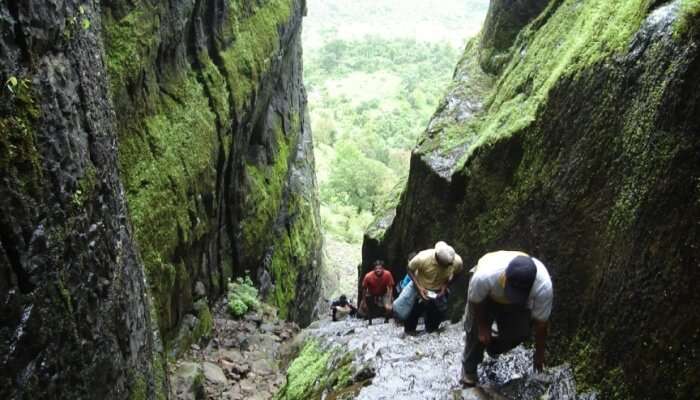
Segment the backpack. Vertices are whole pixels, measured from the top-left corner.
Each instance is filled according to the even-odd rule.
[[[418,293],[412,280],[411,281],[409,277],[409,283],[402,289],[400,294],[398,298],[394,301],[392,306],[393,312],[396,318],[400,320],[406,320],[409,316],[418,297]]]

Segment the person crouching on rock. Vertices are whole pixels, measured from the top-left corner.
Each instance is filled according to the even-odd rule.
[[[461,273],[463,266],[462,259],[451,246],[442,241],[438,241],[434,248],[421,251],[409,262],[407,272],[411,278],[418,293],[418,299],[414,304],[408,317],[404,323],[404,333],[409,334],[415,334],[419,317],[424,316],[426,332],[436,331],[439,327],[440,323],[444,320],[447,309],[448,287],[457,274]]]
[[[331,302],[331,311],[332,321],[338,321],[339,318],[344,319],[348,315],[355,316],[357,311],[355,307],[348,301],[346,295],[341,295],[338,300]]]
[[[364,277],[362,283],[362,303],[360,306],[360,311],[369,321],[370,326],[372,323],[372,319],[378,317],[384,317],[386,322],[388,322],[391,311],[392,298],[393,288],[395,284],[391,272],[385,269],[383,261],[377,260],[374,264],[373,270],[367,273]]]
[[[477,366],[482,362],[484,349],[493,357],[508,351],[528,339],[533,321],[535,334],[534,370],[541,371],[544,364],[544,349],[553,298],[553,287],[548,271],[540,261],[522,252],[510,251],[498,251],[487,254],[480,258],[471,278],[468,289],[465,322],[466,337],[462,363],[461,383],[465,386],[473,386],[478,383]],[[492,332],[492,325],[495,320],[498,332]]]

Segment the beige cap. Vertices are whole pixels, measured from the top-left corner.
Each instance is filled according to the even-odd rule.
[[[444,266],[452,264],[454,260],[455,256],[455,252],[453,248],[443,241],[440,241],[435,244],[435,257],[439,264]]]

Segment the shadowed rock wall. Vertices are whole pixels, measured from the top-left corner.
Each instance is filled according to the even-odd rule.
[[[321,244],[312,147],[302,76],[300,33],[305,4],[303,0],[270,0],[122,1],[82,3],[64,0],[56,2],[7,2],[0,5],[1,94],[0,103],[0,223],[0,398],[157,398],[164,394],[162,336],[169,354],[175,355],[212,329],[208,305],[225,292],[228,278],[249,273],[268,300],[279,306],[282,316],[306,325],[312,318],[316,299]]]
[[[486,252],[501,249],[524,250],[544,261],[553,276],[555,291],[550,358],[574,363],[578,380],[601,389],[603,398],[697,398],[700,372],[697,344],[700,322],[696,309],[700,299],[694,283],[699,279],[700,163],[700,70],[698,17],[700,9],[696,1],[647,2],[553,1],[519,33],[507,53],[501,74],[491,75],[482,69],[484,57],[493,56],[479,44],[488,42],[492,26],[485,26],[481,37],[471,40],[456,70],[453,85],[412,156],[410,175],[398,207],[367,232],[363,248],[364,271],[374,258],[385,258],[402,273],[407,252],[431,246],[436,240],[447,240],[462,255],[468,269]],[[466,277],[455,283],[451,317],[457,320],[463,312],[466,290]],[[509,19],[489,17],[488,22]]]

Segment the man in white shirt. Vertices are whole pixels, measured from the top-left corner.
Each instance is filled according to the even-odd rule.
[[[542,370],[544,363],[544,350],[553,298],[553,287],[548,271],[540,261],[524,253],[515,251],[497,251],[485,255],[479,260],[469,284],[467,310],[465,320],[466,335],[461,382],[465,386],[473,386],[478,383],[477,368],[482,361],[484,349],[493,357],[510,350],[526,340],[529,336],[533,324],[535,332],[535,351],[533,363],[535,370]],[[491,326],[495,320],[497,327],[497,332],[492,333]]]

